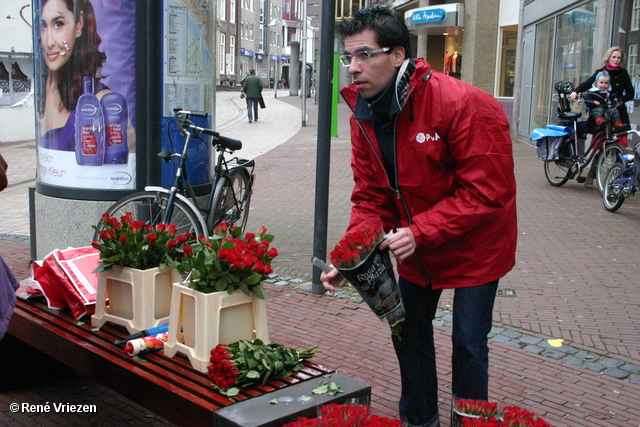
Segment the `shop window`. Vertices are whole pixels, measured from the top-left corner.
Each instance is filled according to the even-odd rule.
[[[502,28],[501,52],[499,68],[498,97],[513,97],[514,89],[515,72],[517,41],[517,26]]]
[[[367,7],[367,0],[336,0],[336,18],[340,18],[347,17],[351,16],[351,13],[354,9],[357,10]]]
[[[218,55],[219,59],[219,68],[220,74],[226,74],[225,53],[226,43],[225,38],[226,40],[226,34],[222,33],[220,35],[220,54]]]
[[[638,55],[638,44],[632,44],[627,47],[627,53],[626,66],[630,75],[632,79],[636,78],[638,74],[638,61],[637,63]]]

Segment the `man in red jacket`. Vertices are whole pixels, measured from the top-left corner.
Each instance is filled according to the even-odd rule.
[[[392,338],[401,370],[402,392],[399,408],[400,418],[407,426],[439,426],[437,381],[432,321],[443,289],[454,289],[452,375],[453,393],[455,397],[488,400],[488,334],[492,325],[492,312],[499,279],[514,267],[517,234],[516,187],[509,125],[500,105],[492,96],[461,81],[432,70],[426,60],[413,58],[408,30],[401,17],[385,6],[376,6],[358,11],[339,25],[338,31],[345,39],[342,65],[348,68],[354,82],[341,92],[353,111],[351,119],[352,165],[355,185],[352,195],[353,208],[348,229],[377,229],[381,225],[390,234],[380,247],[388,247],[398,262],[399,283],[406,312],[400,336]],[[324,287],[332,293],[345,283],[336,281],[336,269],[321,276]]]

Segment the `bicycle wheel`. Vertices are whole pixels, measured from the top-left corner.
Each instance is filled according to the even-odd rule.
[[[162,223],[168,200],[168,196],[166,193],[154,192],[138,192],[125,197],[110,207],[107,212],[110,216],[119,218],[129,212],[133,214],[133,219],[137,221],[145,221],[154,224]],[[189,230],[194,240],[203,233],[201,225],[195,212],[185,203],[181,200],[175,198],[173,206],[173,212],[169,222],[177,227],[179,234],[183,234]],[[96,239],[100,230],[97,230],[94,239]]]
[[[251,195],[251,190],[249,173],[244,168],[237,168],[230,171],[229,177],[222,177],[219,181],[216,187],[212,204],[213,208],[213,214],[209,220],[209,230],[213,230],[216,226],[222,222],[226,222],[229,226],[235,225],[244,229],[248,218]]]
[[[554,160],[544,161],[544,166],[545,176],[547,180],[552,186],[559,187],[565,184],[571,178],[572,169],[576,164],[574,153],[573,141],[570,139],[567,141],[563,141],[558,152],[558,158]]]
[[[623,161],[622,157],[626,152],[624,146],[616,142],[605,145],[604,155],[599,155],[596,165],[596,177],[598,190],[602,193],[606,176],[611,167],[617,163],[622,163]]]
[[[625,199],[623,195],[624,191],[624,187],[621,185],[610,185],[620,174],[624,169],[623,164],[614,164],[607,173],[604,180],[604,188],[602,193],[603,203],[606,210],[610,212],[615,212],[621,207]]]

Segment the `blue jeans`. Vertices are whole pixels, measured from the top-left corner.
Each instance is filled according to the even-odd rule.
[[[432,323],[442,291],[424,288],[400,278],[399,284],[406,313],[406,318],[402,325],[401,340],[394,336],[393,341],[400,367],[402,388],[399,408],[400,420],[410,426],[437,426],[439,421],[438,402],[438,390],[436,364],[436,355]],[[455,397],[488,400],[488,335],[492,326],[492,313],[498,285],[498,280],[484,285],[456,289],[454,296],[452,340],[453,344],[452,363],[452,390]]]
[[[258,98],[246,98],[247,102],[248,118],[251,122],[255,116],[255,120],[259,119],[258,118],[259,100]],[[252,114],[252,110],[253,112],[253,117]]]

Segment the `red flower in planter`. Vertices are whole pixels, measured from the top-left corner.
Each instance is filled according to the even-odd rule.
[[[242,290],[246,295],[254,294],[261,299],[269,297],[263,287],[259,286],[266,276],[273,272],[271,265],[272,260],[279,254],[275,248],[268,248],[274,236],[266,234],[266,228],[262,227],[258,234],[247,233],[243,236],[241,227],[229,228],[226,223],[222,223],[214,230],[214,234],[210,241],[204,236],[199,236],[198,242],[184,247],[184,257],[178,261],[173,261],[170,265],[174,266],[180,273],[189,274],[186,284],[193,289],[205,293],[224,291],[231,293],[238,289]]]
[[[132,213],[128,213],[118,219],[105,214],[101,217],[100,227],[94,226],[94,230],[100,228],[99,238],[92,242],[92,246],[100,251],[100,265],[94,272],[109,270],[115,265],[143,270],[157,267],[162,268],[171,260],[182,256],[182,247],[189,238],[188,232],[174,241],[178,229],[173,224],[158,224],[154,226],[145,222],[132,220]]]

